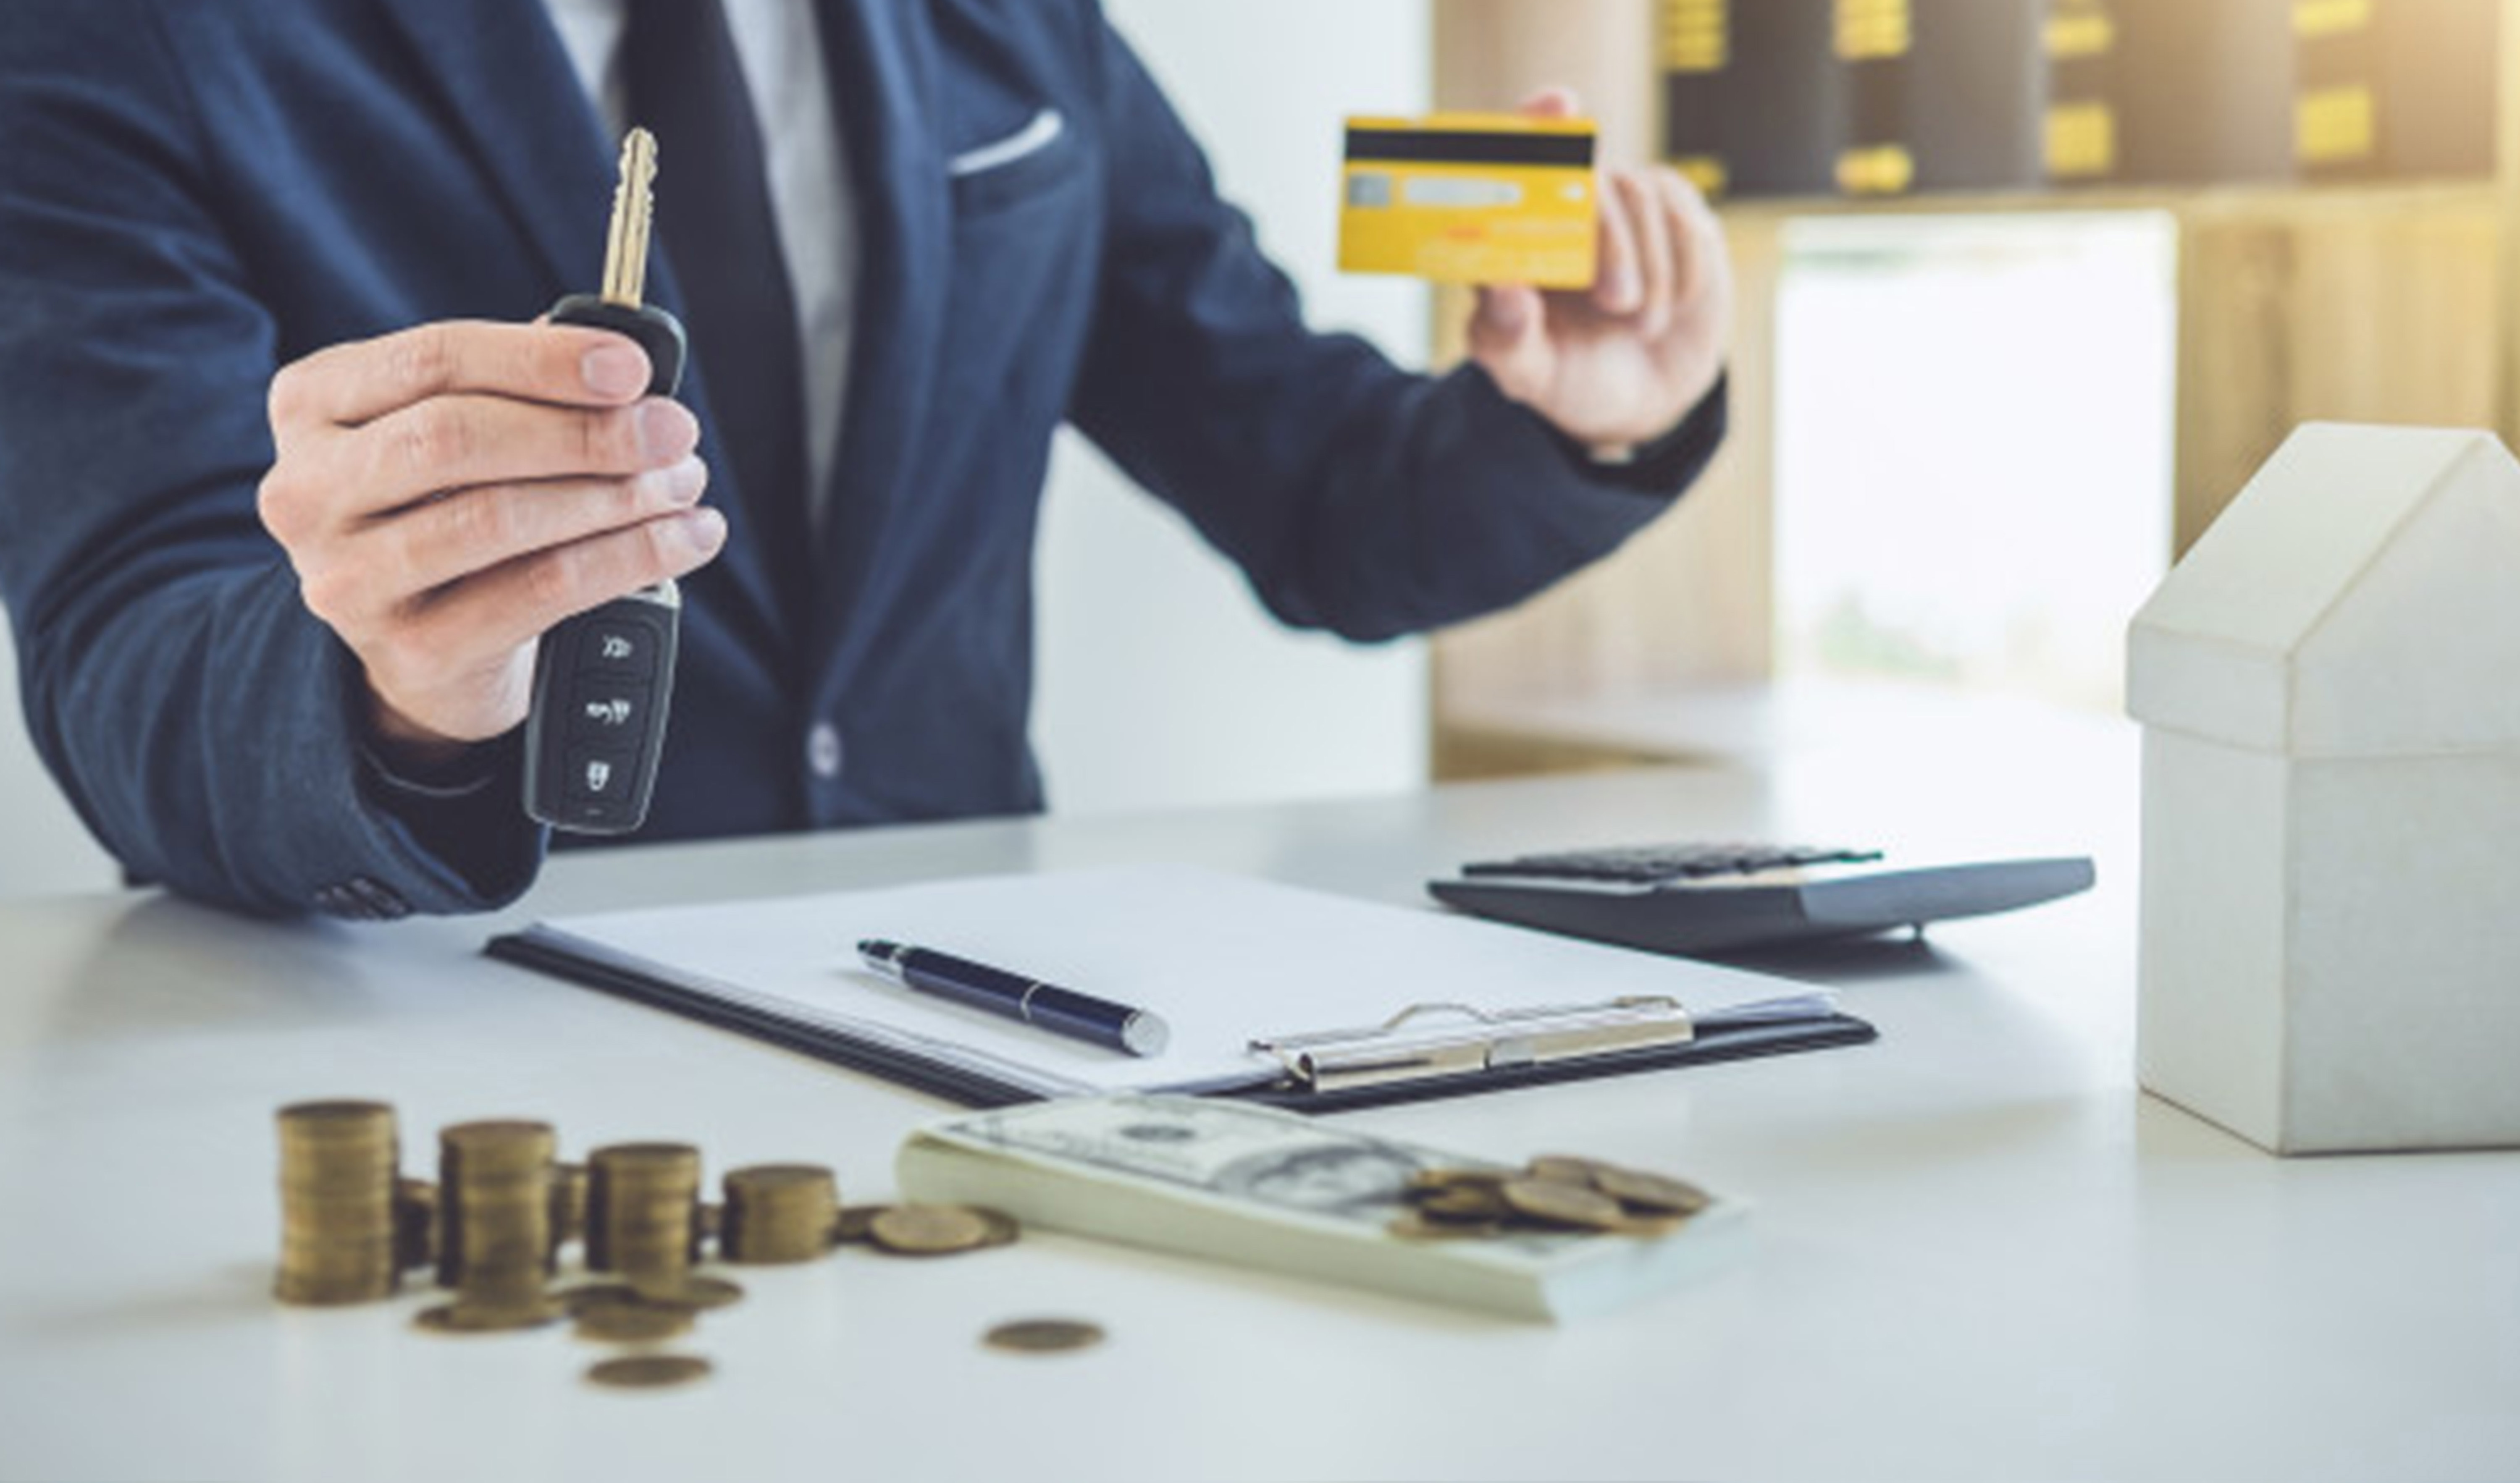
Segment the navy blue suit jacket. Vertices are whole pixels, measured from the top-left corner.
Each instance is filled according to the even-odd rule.
[[[721,463],[711,490],[732,527],[723,558],[689,581],[680,685],[649,839],[1035,810],[1043,795],[1027,742],[1034,527],[1052,432],[1069,419],[1236,561],[1279,618],[1373,641],[1507,606],[1621,542],[1696,474],[1720,435],[1720,393],[1640,467],[1603,472],[1472,370],[1435,381],[1403,373],[1354,337],[1315,336],[1156,87],[1090,0],[821,0],[826,46],[865,219],[849,399],[811,631],[782,624],[743,491]],[[26,713],[41,752],[96,834],[138,876],[248,910],[378,916],[484,909],[523,890],[548,841],[518,814],[513,766],[493,793],[445,804],[401,793],[362,762],[357,661],[304,607],[286,557],[256,519],[256,487],[272,457],[264,398],[275,368],[328,344],[449,317],[529,318],[597,275],[614,153],[537,0],[9,0],[0,22],[0,581],[19,638]],[[1003,168],[951,179],[950,157],[1015,132],[1047,107],[1068,125],[1053,146]],[[846,739],[836,777],[810,767],[806,737],[827,720]],[[684,392],[708,427],[709,366],[699,358]],[[672,264],[659,263],[652,296],[676,305]]]

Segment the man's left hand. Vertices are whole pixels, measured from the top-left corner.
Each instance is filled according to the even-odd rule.
[[[1592,289],[1543,292],[1526,286],[1482,287],[1469,329],[1469,353],[1509,398],[1530,407],[1578,442],[1603,450],[1630,447],[1668,433],[1705,396],[1721,374],[1733,310],[1731,271],[1720,225],[1697,190],[1668,167],[1602,171],[1598,272]],[[1567,117],[1576,111],[1573,94],[1553,89],[1524,106],[1532,117]]]

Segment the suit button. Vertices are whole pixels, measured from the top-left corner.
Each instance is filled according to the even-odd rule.
[[[837,779],[842,765],[842,742],[838,729],[832,722],[818,722],[810,731],[806,748],[808,764],[815,777],[826,782]]]
[[[351,921],[374,920],[374,906],[362,895],[345,884],[329,884],[313,892],[313,899],[319,910],[335,918]]]
[[[369,877],[357,876],[346,883],[345,891],[360,902],[370,920],[382,921],[396,921],[411,915],[413,908],[409,900],[393,889]]]

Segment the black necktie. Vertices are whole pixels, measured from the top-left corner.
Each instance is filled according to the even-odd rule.
[[[771,205],[764,150],[748,91],[719,0],[631,0],[622,56],[631,123],[648,126],[658,139],[656,233],[670,258],[694,356],[703,375],[718,442],[711,463],[733,473],[739,517],[751,521],[757,546],[774,575],[791,633],[804,633],[811,566],[807,530],[807,450],[802,410],[802,361],[795,309]]]

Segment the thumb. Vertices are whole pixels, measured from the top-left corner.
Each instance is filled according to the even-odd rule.
[[[1519,400],[1538,395],[1546,377],[1546,307],[1539,292],[1528,286],[1481,286],[1469,329],[1469,356],[1484,368],[1507,394]]]

